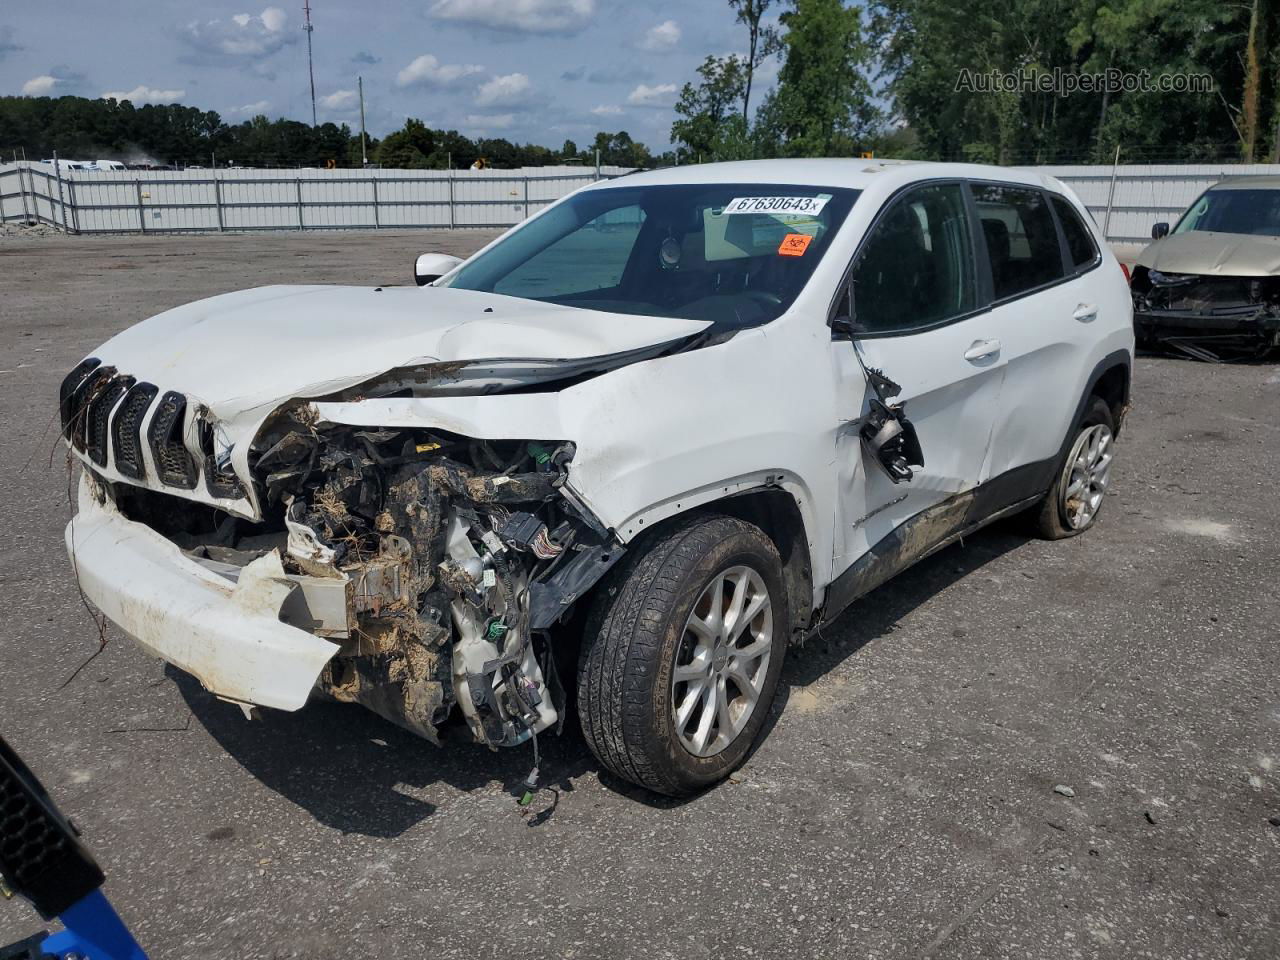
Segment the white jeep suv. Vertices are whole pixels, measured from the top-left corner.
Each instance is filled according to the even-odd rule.
[[[297,711],[314,695],[361,704],[433,741],[454,714],[486,745],[514,746],[560,726],[574,698],[586,740],[604,767],[660,793],[687,794],[722,778],[742,761],[766,719],[788,649],[897,571],[996,518],[1025,510],[1047,538],[1089,529],[1101,508],[1129,389],[1133,344],[1130,298],[1121,269],[1077,199],[1052,177],[985,166],[788,160],[682,167],[595,184],[552,205],[463,262],[427,255],[418,288],[282,286],[240,291],[171,310],[113,337],[67,375],[59,395],[64,433],[85,469],[67,543],[83,593],[122,630],[229,702]]]

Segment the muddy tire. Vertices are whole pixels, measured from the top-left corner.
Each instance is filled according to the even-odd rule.
[[[600,764],[621,778],[668,796],[688,795],[722,780],[743,761],[769,715],[790,635],[790,619],[778,550],[759,528],[736,518],[704,516],[681,521],[641,542],[601,587],[586,624],[578,673],[577,706],[584,737]]]
[[[1064,459],[1059,466],[1053,485],[1032,515],[1034,531],[1043,539],[1056,540],[1079,535],[1093,526],[1101,509],[1109,482],[1113,456],[1115,425],[1110,407],[1100,398],[1095,396],[1090,399],[1083,418],[1076,428]]]

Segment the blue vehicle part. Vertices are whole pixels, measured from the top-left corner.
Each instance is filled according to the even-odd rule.
[[[100,890],[104,877],[99,865],[80,841],[75,826],[63,816],[34,775],[0,737],[0,893],[25,897],[45,921],[60,917],[65,930],[47,937],[38,935],[8,947],[0,947],[0,959],[37,960],[52,956],[64,960],[147,960],[144,953]]]

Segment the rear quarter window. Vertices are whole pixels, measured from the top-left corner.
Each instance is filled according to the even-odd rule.
[[[1075,207],[1063,197],[1051,194],[1051,202],[1060,222],[1066,242],[1070,259],[1074,267],[1079,271],[1092,265],[1098,259],[1098,250],[1091,233],[1082,220]]]
[[[973,194],[990,261],[995,299],[1002,300],[1053,282],[1064,277],[1063,261],[1057,233],[1045,194],[1038,189],[996,184],[972,184]]]

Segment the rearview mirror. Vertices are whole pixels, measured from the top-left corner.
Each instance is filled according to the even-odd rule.
[[[1153,225],[1151,232],[1152,238],[1156,240],[1160,239],[1168,235],[1170,231],[1170,224],[1167,222],[1158,222]]]
[[[429,253],[418,256],[415,265],[415,281],[418,286],[424,286],[438,279],[451,271],[463,261],[459,257],[436,253]]]

